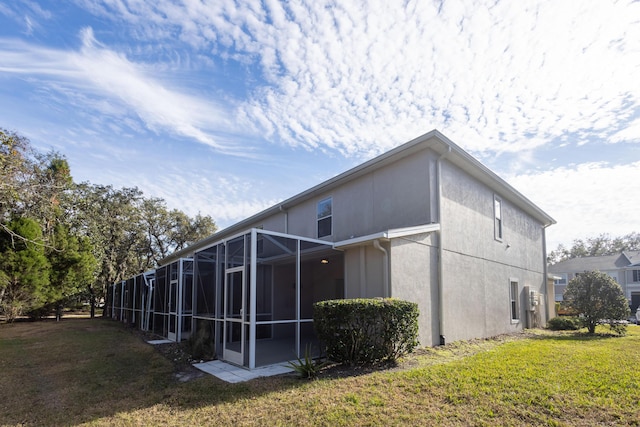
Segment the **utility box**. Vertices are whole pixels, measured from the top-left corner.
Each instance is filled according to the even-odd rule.
[[[535,290],[530,290],[528,293],[528,310],[531,311],[536,311],[539,304],[539,295],[537,291]]]

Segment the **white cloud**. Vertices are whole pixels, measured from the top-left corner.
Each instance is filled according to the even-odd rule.
[[[640,4],[597,0],[560,2],[539,0],[522,3],[485,1],[445,2],[407,2],[403,8],[380,1],[341,2],[305,1],[292,2],[214,1],[189,2],[122,0],[116,3],[84,0],[84,4],[100,5],[105,16],[123,18],[146,28],[153,37],[178,31],[180,38],[197,49],[210,50],[261,66],[264,82],[254,87],[253,95],[233,113],[275,140],[309,148],[335,149],[347,154],[371,155],[437,127],[471,151],[516,152],[537,147],[568,134],[581,133],[608,139],[640,104],[640,84],[635,76],[640,68],[640,53],[635,42],[640,39]],[[640,132],[635,126],[628,129],[624,137],[639,138]]]
[[[278,200],[266,200],[260,199],[260,192],[255,192],[262,184],[251,179],[227,174],[223,175],[212,173],[206,175],[174,170],[161,175],[157,175],[150,179],[148,174],[141,174],[134,179],[138,186],[147,196],[151,195],[163,198],[171,208],[177,208],[192,216],[199,214],[212,216],[220,228],[224,228],[276,204]],[[127,176],[123,183],[133,177]]]
[[[622,142],[631,142],[640,143],[640,118],[636,118],[636,119],[630,122],[622,129],[614,134],[609,138],[609,142],[615,143]]]
[[[132,62],[123,55],[107,48],[96,40],[90,27],[81,32],[82,44],[78,51],[65,51],[38,47],[16,40],[0,39],[0,55],[4,59],[0,64],[0,73],[15,74],[41,78],[43,82],[40,91],[51,91],[51,99],[61,96],[80,107],[77,111],[97,111],[102,115],[94,120],[106,120],[110,117],[116,117],[122,125],[133,114],[144,123],[146,127],[154,131],[167,131],[175,135],[187,137],[216,148],[224,153],[245,155],[241,148],[226,144],[218,135],[234,130],[239,134],[244,134],[227,117],[222,107],[214,100],[185,93],[178,88],[171,87],[154,73],[153,66]]]
[[[54,105],[75,104],[78,115],[92,125],[84,132],[96,132],[100,128],[137,137],[143,125],[169,141],[191,139],[235,154],[249,138],[318,151],[338,152],[354,159],[371,156],[436,127],[479,158],[518,158],[509,165],[512,174],[536,166],[542,156],[537,149],[548,144],[567,147],[564,151],[548,149],[544,153],[565,153],[573,146],[583,163],[594,140],[615,144],[640,142],[640,48],[640,2],[601,0],[527,0],[523,2],[476,0],[434,2],[408,1],[401,6],[379,0],[342,2],[298,0],[292,2],[237,0],[75,0],[76,4],[114,26],[102,28],[98,38],[87,28],[77,51],[46,48],[15,40],[0,39],[0,72],[35,80],[45,98]],[[637,222],[632,212],[638,208],[624,190],[637,181],[638,162],[621,166],[592,163],[513,177],[508,180],[560,221],[549,230],[550,242],[566,242],[591,232],[627,233],[621,229]],[[196,175],[140,185],[186,209],[192,205],[222,221],[241,219],[271,204],[246,195],[256,195],[254,187],[238,194],[216,191],[225,183],[214,175],[202,181]],[[183,77],[193,58],[204,58],[210,68],[231,63],[232,70],[243,69],[247,77],[238,99],[222,85],[217,91],[200,91],[170,82],[177,76]],[[17,21],[24,16],[0,4],[0,12]],[[177,56],[161,63],[154,54],[156,49]],[[236,180],[226,186],[244,188],[253,181]],[[50,19],[33,8],[32,21]],[[598,178],[585,189],[585,177]]]
[[[611,165],[604,163],[586,163],[543,172],[509,177],[508,181],[556,220],[556,224],[547,229],[548,250],[553,250],[560,243],[570,246],[574,239],[596,236],[605,233],[615,236],[620,236],[640,231],[640,201],[637,196],[636,186],[640,179],[640,161],[623,165]]]

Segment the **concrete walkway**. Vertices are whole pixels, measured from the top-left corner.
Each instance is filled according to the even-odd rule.
[[[234,365],[218,360],[199,363],[193,363],[194,367],[208,374],[215,376],[224,381],[231,383],[237,383],[251,380],[257,378],[278,375],[295,371],[285,364],[276,364],[262,367],[251,370],[244,369]],[[148,344],[157,345],[173,343],[173,341],[164,339],[146,341]]]
[[[247,370],[219,360],[193,364],[193,366],[224,381],[231,383],[237,383],[251,380],[257,378],[278,375],[295,371],[284,364],[278,364],[256,368],[252,370]]]

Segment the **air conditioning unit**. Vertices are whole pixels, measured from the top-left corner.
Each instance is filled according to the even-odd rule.
[[[537,291],[535,290],[530,290],[528,294],[528,310],[533,311],[537,310],[536,309],[539,304],[539,295]]]

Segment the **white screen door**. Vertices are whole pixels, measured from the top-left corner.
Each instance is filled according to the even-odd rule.
[[[177,313],[177,296],[178,282],[170,282],[169,299],[169,308],[168,329],[167,338],[172,341],[176,341],[177,335],[176,333],[177,329],[177,322],[178,318]]]
[[[244,266],[226,270],[224,311],[225,317],[223,358],[227,361],[243,366],[243,360],[245,336],[245,331],[243,319],[245,310],[244,303]]]

